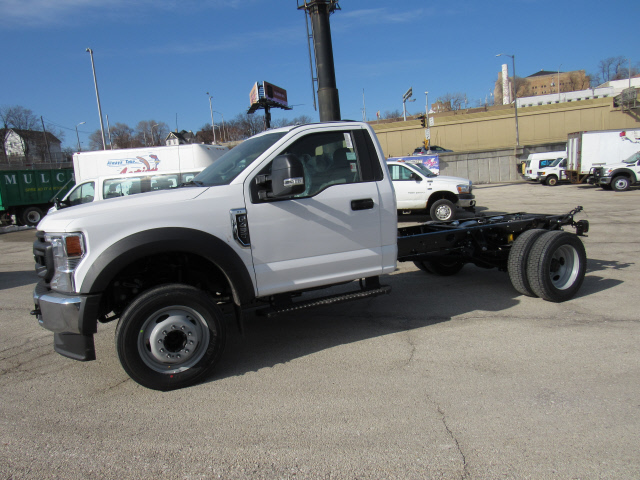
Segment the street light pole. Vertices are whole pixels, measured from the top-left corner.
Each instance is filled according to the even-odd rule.
[[[216,138],[213,115],[212,104],[212,100],[211,102],[212,96],[208,93],[210,92],[206,92],[209,98],[210,110],[212,126],[213,140],[213,144],[216,144]]]
[[[501,53],[496,55],[496,57],[503,56],[503,55],[512,58],[513,65],[514,91],[514,98],[515,118],[516,140],[516,146],[519,147],[519,130],[518,125],[517,102],[517,94],[516,81],[515,58],[515,54],[513,55],[505,54]]]
[[[227,139],[226,138],[226,132],[225,127],[223,114],[222,113],[217,111],[212,111],[219,114],[220,114],[222,118],[222,125],[223,141],[224,143]]]
[[[90,48],[86,48],[86,52],[90,53],[93,75],[95,88],[98,108],[100,120],[101,132],[103,146],[103,150],[106,150],[106,143],[104,130],[103,119],[101,108],[100,98],[99,95],[97,82],[94,61],[93,54],[93,50]]]
[[[84,122],[79,122],[81,123],[77,124],[75,128],[76,130],[78,145],[78,149],[79,153],[81,151],[80,140],[79,141],[78,126],[86,123]]]

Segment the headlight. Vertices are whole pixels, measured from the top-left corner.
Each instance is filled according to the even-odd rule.
[[[86,252],[84,237],[81,233],[71,233],[67,234],[46,234],[44,239],[52,245],[54,264],[54,274],[50,282],[51,288],[59,291],[68,292],[75,292],[75,288],[74,273]]]
[[[538,173],[538,176],[543,176],[546,174],[544,173],[546,172],[542,171]]]
[[[471,184],[463,184],[461,185],[457,185],[457,189],[458,193],[462,194],[463,193],[467,194],[471,192]]]
[[[612,172],[614,169],[612,168],[610,168],[606,170],[605,176],[609,176]]]

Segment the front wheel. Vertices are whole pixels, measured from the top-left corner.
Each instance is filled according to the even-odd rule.
[[[557,185],[558,181],[558,178],[554,175],[548,175],[545,182],[547,186],[553,186]]]
[[[132,379],[141,385],[151,389],[165,391],[190,386],[205,378],[212,370],[222,354],[226,338],[226,330],[223,315],[220,309],[206,293],[193,287],[180,284],[169,284],[153,288],[142,294],[125,309],[116,328],[116,349],[123,368]]]
[[[453,202],[449,200],[445,199],[439,199],[433,203],[430,209],[430,215],[433,220],[440,221],[450,221],[455,219],[456,215],[456,208]]]
[[[619,192],[625,191],[629,188],[630,184],[630,180],[629,178],[625,176],[620,175],[612,179],[611,185],[612,189]]]
[[[549,231],[538,237],[529,254],[526,273],[531,290],[539,297],[545,300],[555,302],[562,302],[568,300],[574,296],[582,284],[585,276],[587,260],[585,249],[583,243],[576,235],[561,231]]]

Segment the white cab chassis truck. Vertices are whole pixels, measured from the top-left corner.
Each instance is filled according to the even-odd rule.
[[[33,249],[40,280],[34,291],[35,315],[41,325],[54,333],[54,350],[67,357],[82,361],[95,360],[94,336],[99,324],[118,320],[114,342],[122,366],[131,378],[148,389],[167,390],[190,386],[208,377],[224,351],[228,319],[242,327],[243,312],[250,309],[267,316],[308,307],[386,294],[391,289],[379,279],[395,270],[397,261],[412,261],[428,274],[453,275],[467,263],[508,271],[515,288],[521,293],[557,302],[572,298],[583,281],[586,264],[585,248],[578,236],[589,230],[587,221],[573,221],[581,206],[565,215],[513,214],[454,222],[431,222],[398,230],[395,194],[381,147],[370,125],[358,122],[328,122],[270,130],[248,139],[212,164],[187,185],[180,188],[124,197],[52,212],[39,224]],[[322,296],[323,287],[340,286],[340,292]],[[576,227],[576,234],[562,231],[563,224]]]
[[[466,178],[438,175],[432,173],[428,168],[421,164],[398,161],[387,161],[387,165],[396,195],[397,207],[400,212],[409,212],[417,210],[427,210],[433,220],[442,221],[455,220],[457,206],[473,213],[475,205],[475,197],[472,193],[472,182]]]
[[[588,179],[588,183],[597,185],[607,190],[612,190],[620,192],[628,190],[631,185],[640,185],[640,147],[639,151],[633,154],[622,162],[609,165],[605,167],[598,167],[592,168],[591,175]]]

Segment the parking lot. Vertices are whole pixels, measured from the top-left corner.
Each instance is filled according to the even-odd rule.
[[[587,275],[578,296],[560,305],[517,294],[506,273],[467,266],[455,277],[431,277],[407,262],[382,281],[393,286],[391,295],[286,314],[272,319],[248,316],[244,336],[234,332],[215,374],[207,382],[191,388],[165,393],[148,390],[131,381],[119,365],[113,341],[115,324],[100,325],[96,336],[97,362],[79,363],[53,352],[53,334],[41,328],[30,314],[35,278],[32,255],[33,229],[0,234],[0,479],[203,478],[312,479],[385,478],[494,479],[499,478],[640,479],[640,371],[638,295],[640,288],[640,189],[617,193],[589,186],[519,183],[475,186],[479,214],[506,212],[565,213],[580,204],[586,210],[575,218],[589,220],[592,229],[583,240],[589,257]],[[401,223],[427,220],[426,216],[401,216]]]

